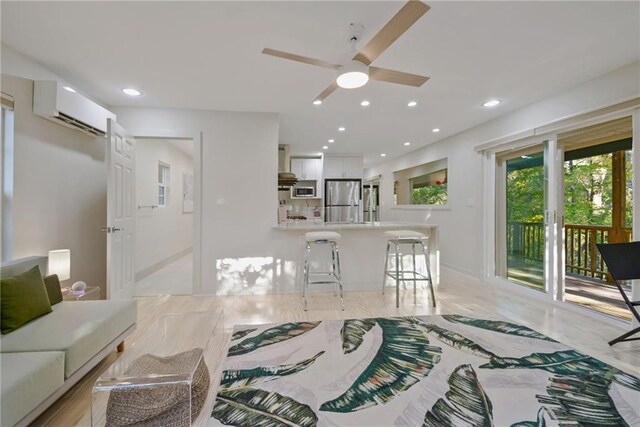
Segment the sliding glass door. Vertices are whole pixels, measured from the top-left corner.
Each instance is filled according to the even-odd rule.
[[[541,147],[537,146],[524,151],[500,157],[498,161],[501,172],[499,188],[500,197],[499,206],[501,212],[499,225],[500,233],[499,243],[503,248],[498,275],[514,283],[544,292],[545,231],[544,226],[545,198],[545,179],[544,152]]]
[[[629,314],[596,247],[598,243],[626,242],[632,240],[633,204],[633,173],[637,166],[633,164],[632,117],[623,117],[618,119],[543,137],[537,140],[530,138],[525,148],[518,147],[496,152],[493,158],[495,169],[495,231],[494,235],[495,261],[495,278],[505,280],[514,286],[522,286],[547,295],[549,299],[562,301],[623,319],[630,319]],[[631,299],[632,285],[626,286]]]
[[[606,266],[597,251],[596,244],[629,242],[632,238],[633,196],[632,123],[631,116],[618,119],[578,129],[558,135],[558,141],[564,152],[563,167],[563,191],[565,272],[561,296],[564,301],[627,320],[631,317],[622,300],[618,290],[613,283]],[[631,298],[631,283],[624,286]]]

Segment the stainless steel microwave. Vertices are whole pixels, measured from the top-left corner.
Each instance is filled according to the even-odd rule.
[[[315,187],[294,187],[292,197],[315,197]]]

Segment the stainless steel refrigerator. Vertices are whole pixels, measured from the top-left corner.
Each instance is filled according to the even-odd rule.
[[[325,180],[325,222],[349,223],[362,221],[361,204],[361,180]]]
[[[378,196],[379,192],[379,188],[378,185],[369,186],[365,185],[363,189],[363,200],[364,222],[379,221],[379,200]]]

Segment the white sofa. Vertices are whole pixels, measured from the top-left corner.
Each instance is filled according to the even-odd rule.
[[[64,301],[52,306],[52,312],[36,319],[14,331],[0,337],[0,362],[1,382],[0,399],[1,405],[0,422],[1,426],[26,425],[31,422],[106,356],[122,343],[126,337],[136,329],[137,306],[134,300],[101,301]],[[2,265],[2,277],[16,275],[39,264],[42,272],[46,271],[46,257],[30,257]]]

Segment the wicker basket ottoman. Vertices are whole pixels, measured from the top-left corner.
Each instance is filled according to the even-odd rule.
[[[106,412],[106,426],[189,426],[199,414],[205,402],[209,388],[210,376],[203,355],[203,349],[197,348],[167,357],[160,357],[149,354],[145,354],[134,360],[124,374],[126,381],[121,380],[120,384],[110,390]]]

